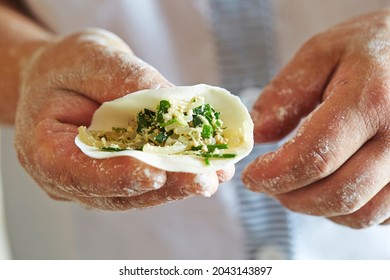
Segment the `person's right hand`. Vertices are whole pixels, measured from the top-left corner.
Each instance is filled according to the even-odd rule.
[[[15,144],[21,164],[34,179],[54,199],[77,201],[88,207],[111,210],[120,210],[135,209],[153,206],[195,195],[209,196],[216,191],[219,183],[230,179],[234,173],[234,168],[207,174],[170,173],[157,169],[130,157],[119,157],[101,160],[90,158],[83,154],[74,143],[74,139],[77,134],[77,128],[81,125],[89,125],[94,112],[102,103],[142,89],[172,86],[158,71],[136,57],[125,43],[115,35],[106,31],[93,29],[71,35],[49,43],[41,47],[34,53],[21,76],[20,97],[17,110]]]

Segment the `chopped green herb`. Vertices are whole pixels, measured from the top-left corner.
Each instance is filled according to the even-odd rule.
[[[204,160],[206,165],[210,165],[210,158],[233,158],[237,156],[237,154],[228,153],[224,154],[220,154],[206,153],[201,153],[200,156],[204,157]]]
[[[203,122],[201,118],[200,117],[196,115],[197,116],[193,117],[193,123],[194,127],[197,127],[202,126]]]
[[[212,126],[204,124],[202,127],[202,130],[201,135],[204,139],[208,139],[212,137],[214,132],[214,130]]]
[[[200,155],[203,157],[208,158],[233,158],[237,156],[238,155],[234,153],[218,154],[208,153],[204,153]]]
[[[178,122],[176,118],[172,118],[172,119],[164,123],[160,123],[161,128],[162,127],[165,127],[173,124]]]
[[[148,129],[151,125],[153,123],[153,119],[150,115],[143,112],[139,112],[137,116],[137,132],[141,134],[143,129]]]
[[[214,119],[218,120],[220,112],[216,113],[214,109],[212,108],[210,104],[205,104],[200,106],[199,106],[194,109],[194,116],[202,116],[206,118],[211,124],[213,120]]]
[[[100,149],[104,151],[119,151],[126,150],[118,147],[101,147]]]
[[[165,142],[167,140],[168,136],[165,131],[161,131],[157,136],[155,136],[154,140],[159,143],[160,143],[160,144]]]
[[[168,110],[171,106],[170,102],[166,100],[161,100],[159,106],[157,108],[157,122],[160,123],[164,123],[164,114],[168,113]]]
[[[144,108],[144,112],[146,116],[147,115],[149,118],[153,119],[151,118],[155,118],[155,114],[156,115],[154,111]]]

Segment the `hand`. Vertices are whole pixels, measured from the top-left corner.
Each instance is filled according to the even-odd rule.
[[[274,141],[281,138],[293,130],[304,116],[310,113],[292,138],[278,150],[260,157],[248,166],[242,175],[244,183],[253,191],[264,192],[274,197],[291,210],[312,215],[324,216],[337,223],[354,228],[390,223],[390,59],[390,29],[389,25],[390,13],[385,11],[359,17],[331,29],[314,37],[303,46],[293,59],[266,88],[255,104],[252,115],[255,123],[255,141],[260,142]]]
[[[86,156],[73,144],[79,125],[89,125],[94,112],[102,102],[108,101],[141,89],[172,86],[156,70],[136,57],[125,43],[113,34],[102,30],[89,30],[72,35],[46,45],[35,52],[22,76],[22,81],[16,119],[16,138],[15,143],[20,162],[41,187],[52,197],[56,199],[77,201],[88,207],[113,210],[122,210],[148,207],[196,195],[210,195],[216,191],[218,183],[229,179],[233,176],[234,168],[208,174],[169,173],[155,168],[130,157],[120,157],[102,160],[93,159]]]

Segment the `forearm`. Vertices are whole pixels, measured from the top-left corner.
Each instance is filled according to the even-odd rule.
[[[0,54],[0,124],[13,124],[15,116],[16,107],[18,101],[20,81],[24,66],[34,51],[42,45],[51,40],[52,36],[51,32],[45,29],[18,10],[17,6],[12,4],[11,1],[0,0]]]

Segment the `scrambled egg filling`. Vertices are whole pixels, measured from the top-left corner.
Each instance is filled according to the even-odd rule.
[[[188,103],[175,100],[161,100],[155,111],[147,109],[140,111],[134,119],[129,121],[127,127],[113,127],[111,131],[103,131],[89,130],[84,126],[79,127],[79,135],[81,140],[88,145],[105,151],[140,150],[145,152],[165,154],[184,154],[201,156],[205,159],[205,163],[209,166],[209,158],[231,158],[236,156],[236,154],[222,152],[228,148],[228,139],[223,136],[223,121],[219,118],[220,112],[215,111],[211,104],[206,104],[203,97],[194,97]]]

